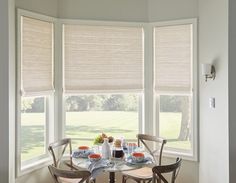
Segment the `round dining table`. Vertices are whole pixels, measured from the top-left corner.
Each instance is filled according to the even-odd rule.
[[[127,171],[136,169],[141,168],[148,165],[151,165],[151,163],[145,164],[135,164],[137,165],[127,163],[124,159],[111,158],[110,160],[111,166],[105,167],[102,172],[108,172],[109,174],[109,183],[115,183],[115,173],[118,172]],[[79,168],[88,170],[89,165],[90,163],[89,159],[85,158],[72,158],[73,164]]]

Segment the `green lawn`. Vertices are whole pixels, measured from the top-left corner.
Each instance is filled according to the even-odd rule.
[[[126,112],[114,111],[110,112],[106,111],[100,111],[96,112],[67,112],[66,115],[66,134],[68,137],[75,138],[92,138],[94,139],[98,134],[102,133],[102,132],[115,137],[120,137],[121,135],[129,139],[135,139],[135,136],[138,132],[138,113],[136,112]]]
[[[124,136],[127,139],[134,139],[138,131],[138,113],[134,112],[110,111],[100,111],[96,112],[67,112],[66,117],[66,136],[73,138],[89,138],[93,139],[99,134],[103,132],[107,134],[116,137]],[[21,138],[22,148],[21,152],[22,160],[26,160],[38,155],[44,152],[44,128],[43,124],[44,118],[43,114],[37,113],[23,113],[22,116]],[[181,123],[181,113],[160,113],[160,136],[164,137],[168,139],[176,139],[178,136]],[[174,142],[168,142],[166,146],[175,147],[184,149],[188,150],[191,146],[189,141],[178,141]],[[86,144],[92,145],[92,141],[83,141],[73,140],[74,149],[77,145]]]

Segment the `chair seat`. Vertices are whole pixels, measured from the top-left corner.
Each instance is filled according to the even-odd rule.
[[[136,178],[141,179],[151,179],[153,176],[152,168],[146,167],[145,167],[138,169],[129,171],[123,172],[123,175]]]
[[[82,179],[73,179],[61,177],[58,178],[61,183],[77,183]]]

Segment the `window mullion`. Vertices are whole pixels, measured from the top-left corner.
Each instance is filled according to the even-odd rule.
[[[64,136],[64,109],[63,88],[63,50],[62,46],[63,40],[63,36],[62,31],[63,33],[63,28],[62,24],[60,20],[57,20],[55,23],[55,65],[54,63],[55,69],[54,67],[55,75],[55,86],[56,90],[55,95],[55,104],[54,102],[55,108],[55,132],[54,130],[55,134],[54,140],[58,140],[63,138]]]
[[[153,33],[152,27],[150,24],[146,24],[144,28],[144,64],[144,89],[144,127],[143,132],[149,134],[154,134],[153,117],[154,116],[153,109],[154,105],[153,94],[153,48]]]

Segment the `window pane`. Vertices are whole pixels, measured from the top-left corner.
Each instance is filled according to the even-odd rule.
[[[46,119],[45,106],[45,97],[22,97],[21,104],[21,161],[24,161],[29,160],[40,155],[46,154],[45,153],[45,139],[46,141],[45,132]]]
[[[168,139],[167,145],[165,146],[174,148],[187,150],[191,150],[191,102],[191,97],[187,96],[175,96],[161,95],[160,98],[160,117],[159,115],[160,123],[160,130],[159,132],[161,137]]]
[[[119,94],[117,95],[89,95],[67,96],[65,101],[66,115],[66,136],[73,138],[82,138],[93,139],[102,133],[105,133],[109,136],[118,137],[123,136],[127,139],[131,139],[135,138],[139,128],[139,113],[138,115],[139,107],[139,95],[135,94]]]

